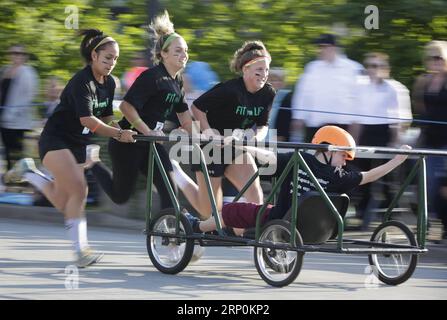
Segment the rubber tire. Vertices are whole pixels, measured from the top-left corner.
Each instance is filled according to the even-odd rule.
[[[278,271],[278,269],[270,259],[268,259],[266,254],[262,247],[254,247],[254,259],[256,268],[259,274],[264,281],[270,285],[276,287],[281,287],[286,286],[293,282],[297,277],[300,273],[303,262],[303,254],[297,252],[296,262],[293,267],[291,274],[286,278],[280,281],[273,280],[268,278],[264,273],[261,268],[257,253],[258,250],[262,250],[262,257],[265,263],[273,269],[273,270]],[[269,231],[269,229],[276,227],[287,230],[287,231],[290,236],[290,230],[291,224],[287,221],[278,219],[270,221],[264,226],[259,239],[261,242],[265,236],[265,233]],[[295,228],[296,235],[295,240],[295,246],[299,247],[303,245],[302,239],[297,229]]]
[[[185,239],[185,249],[182,257],[176,265],[168,267],[163,265],[158,262],[153,253],[151,245],[152,235],[148,234],[146,240],[147,251],[152,264],[161,272],[167,274],[176,274],[184,270],[189,263],[192,257],[194,248],[194,239]],[[175,220],[175,211],[172,207],[168,209],[165,209],[160,212],[153,218],[149,227],[149,230],[153,231],[154,226],[162,219],[166,219],[166,217],[173,217]],[[183,226],[186,235],[191,235],[193,232],[192,228],[188,220],[184,215],[180,214],[180,230]]]
[[[406,281],[411,277],[414,272],[417,265],[418,259],[418,254],[412,254],[411,257],[409,266],[405,273],[397,277],[389,277],[383,274],[376,265],[373,259],[373,254],[368,254],[369,265],[376,267],[377,272],[377,276],[379,280],[386,284],[395,286],[400,284]],[[397,221],[388,221],[383,223],[376,228],[371,237],[371,242],[377,242],[376,237],[379,232],[384,228],[392,226],[400,229],[407,237],[409,241],[411,246],[417,246],[417,242],[415,237],[413,233],[406,225],[401,222]]]

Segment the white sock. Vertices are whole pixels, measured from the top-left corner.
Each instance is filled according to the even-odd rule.
[[[48,177],[42,174],[42,175],[32,172],[27,172],[24,174],[24,178],[35,187],[40,191],[42,191],[46,184],[50,183],[52,180]]]
[[[174,178],[176,183],[180,188],[184,188],[188,186],[188,185],[192,185],[193,187],[198,188],[195,182],[184,172],[180,166],[179,162],[171,159],[171,164],[172,162],[173,168]]]
[[[72,242],[74,248],[76,252],[81,252],[83,249],[88,248],[86,218],[77,218],[73,219],[65,219],[65,227],[68,233],[69,238]]]
[[[79,241],[81,250],[85,249],[89,247],[87,235],[87,222],[85,217],[82,217],[79,226]]]

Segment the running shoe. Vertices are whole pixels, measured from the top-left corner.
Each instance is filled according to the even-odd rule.
[[[48,179],[40,170],[38,170],[32,158],[24,158],[19,160],[14,164],[13,168],[8,171],[3,175],[2,179],[5,184],[16,183],[20,183],[25,182],[24,175],[28,172],[37,174]]]
[[[96,263],[100,261],[104,254],[101,252],[96,252],[91,249],[92,248],[87,248],[77,253],[77,257],[75,263],[75,265],[79,268],[83,268]]]

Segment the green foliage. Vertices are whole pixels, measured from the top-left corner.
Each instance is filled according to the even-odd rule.
[[[112,36],[119,42],[121,50],[119,62],[114,73],[121,76],[135,51],[143,49],[145,45],[145,31],[140,26],[144,21],[133,20],[127,15],[113,17],[108,1],[79,0],[29,1],[19,1],[1,0],[0,23],[0,62],[1,66],[9,62],[5,51],[12,45],[18,43],[24,44],[32,55],[31,64],[37,68],[40,78],[46,78],[53,75],[60,76],[65,82],[78,70],[82,67],[84,63],[79,52],[79,48],[82,38],[76,34],[80,30],[66,29],[66,21],[73,11],[66,11],[67,6],[76,6],[79,14],[79,29],[97,28]]]
[[[305,64],[314,58],[315,49],[311,42],[322,32],[335,31],[342,34],[341,42],[348,56],[362,63],[364,53],[371,51],[380,51],[390,54],[394,77],[408,86],[412,84],[415,77],[422,69],[422,54],[423,46],[432,39],[447,39],[447,2],[438,0],[424,1],[405,0],[401,1],[386,1],[340,0],[318,1],[277,0],[273,1],[253,0],[232,1],[228,0],[215,1],[209,0],[163,0],[162,5],[168,9],[178,31],[185,36],[190,48],[191,59],[203,60],[211,63],[212,67],[225,79],[233,77],[228,68],[228,61],[234,52],[245,40],[260,39],[265,43],[273,58],[272,65],[284,67],[288,72],[288,82],[292,85],[302,72]],[[366,30],[363,23],[369,14],[364,12],[366,7],[373,3],[379,8],[379,30]]]
[[[316,0],[312,1],[292,0],[158,0],[158,6],[168,10],[178,32],[184,36],[190,48],[190,59],[208,61],[223,80],[235,76],[229,71],[228,63],[234,52],[245,40],[260,39],[265,43],[273,58],[272,65],[287,68],[289,84],[293,84],[302,72],[305,64],[314,58],[315,48],[311,43],[319,33],[334,30],[342,34],[341,42],[347,55],[360,62],[367,51],[381,51],[390,54],[394,77],[409,86],[422,69],[422,47],[431,39],[447,39],[447,3],[443,0],[416,1],[412,0],[393,1],[389,0],[374,1],[379,10],[379,30],[365,30],[364,20],[368,15],[363,10],[372,2],[361,0]],[[148,46],[148,37],[144,27],[155,12],[147,12],[154,0],[84,0],[24,1],[0,0],[0,65],[7,63],[6,48],[15,43],[24,43],[35,58],[32,62],[37,68],[42,79],[55,74],[66,80],[84,64],[79,54],[80,37],[76,36],[76,30],[66,29],[65,24],[68,14],[65,10],[67,6],[76,6],[79,11],[79,28],[97,27],[119,40],[121,55],[114,74],[120,77],[129,64],[133,53]],[[125,9],[117,13],[116,9],[118,5]]]

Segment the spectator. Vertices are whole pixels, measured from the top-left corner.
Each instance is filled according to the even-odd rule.
[[[274,139],[278,139],[278,134],[274,135],[271,129],[279,131],[284,128],[286,128],[287,133],[281,133],[288,135],[288,129],[290,126],[290,117],[287,123],[287,117],[283,117],[284,113],[290,113],[290,111],[281,109],[281,108],[286,107],[290,108],[290,100],[285,106],[283,105],[286,97],[290,92],[290,90],[285,88],[286,87],[285,78],[286,74],[284,68],[272,68],[269,72],[269,76],[268,81],[273,87],[276,91],[275,97],[273,101],[269,119],[269,131],[267,139],[270,140]],[[283,136],[281,136],[280,140],[285,141]],[[278,123],[278,119],[282,120]]]
[[[354,108],[355,89],[358,75],[360,75],[363,69],[360,64],[340,54],[335,36],[330,34],[323,34],[315,41],[319,48],[319,59],[311,62],[305,67],[304,73],[295,86],[294,94],[292,100],[292,113],[291,134],[294,136],[299,135],[305,129],[305,141],[310,141],[318,128],[326,124],[336,124],[342,127],[346,128],[354,121],[351,117],[344,115],[338,115],[326,112],[355,113]],[[312,110],[311,113],[302,110]]]
[[[0,72],[0,90],[1,122],[0,129],[5,151],[8,170],[12,168],[13,164],[18,160],[22,158],[23,146],[23,140],[25,132],[32,129],[33,118],[32,103],[37,93],[38,77],[35,69],[31,66],[27,65],[29,55],[23,45],[14,45],[8,51],[11,60],[11,64],[3,68]]]
[[[54,76],[52,76],[46,80],[45,87],[45,102],[43,103],[45,108],[45,113],[44,118],[47,119],[49,118],[60,101],[60,96],[63,89],[63,85],[58,77]]]
[[[415,112],[419,118],[426,120],[447,122],[447,41],[432,41],[425,46],[424,57],[426,68],[426,73],[420,76],[416,81],[414,87],[414,97]],[[441,213],[436,210],[435,202],[440,190],[440,177],[444,174],[447,167],[447,159],[444,157],[432,157],[427,157],[427,193],[428,211],[438,217]],[[447,150],[447,126],[444,124],[437,124],[431,123],[422,125],[422,135],[419,142],[421,146],[428,148],[442,150]]]
[[[291,100],[293,95],[293,91],[289,91],[283,98],[280,105],[276,118],[275,122],[273,125],[276,130],[276,135],[277,133],[276,140],[279,141],[290,141],[293,139],[290,135],[290,124],[292,119]],[[295,137],[295,141],[300,141],[303,139]]]
[[[145,53],[140,51],[140,52],[135,53],[131,62],[132,65],[130,69],[124,73],[123,78],[123,88],[126,93],[132,85],[142,72],[148,69],[147,64],[146,58],[145,57]]]
[[[397,146],[399,133],[401,130],[401,122],[395,119],[399,117],[401,111],[410,110],[408,90],[406,90],[408,96],[405,96],[405,87],[395,80],[392,85],[389,81],[390,75],[389,57],[385,53],[373,52],[365,55],[364,65],[366,69],[367,78],[358,85],[358,97],[357,112],[361,117],[357,118],[358,125],[356,130],[354,130],[359,137],[360,145],[373,146]],[[377,206],[375,197],[371,192],[373,185],[377,187],[378,184],[368,184],[360,188],[362,196],[357,209],[357,216],[365,218],[363,228],[366,229],[368,225],[371,210]],[[381,159],[361,158],[357,160],[357,165],[363,170],[368,170],[385,162]],[[391,196],[388,183],[384,188],[386,200],[391,202]],[[406,104],[399,107],[399,101]],[[390,183],[390,176],[387,176],[386,180]]]
[[[184,81],[185,97],[187,101],[189,107],[191,107],[192,102],[202,94],[210,89],[219,82],[218,76],[211,68],[208,63],[200,61],[192,61],[187,64],[183,77]]]

